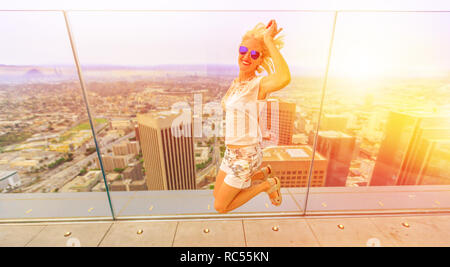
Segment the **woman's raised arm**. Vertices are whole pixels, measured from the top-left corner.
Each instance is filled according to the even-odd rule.
[[[279,51],[274,44],[273,39],[282,29],[277,30],[277,26],[276,22],[272,19],[270,26],[264,36],[264,40],[265,44],[268,49],[273,62],[275,71],[262,79],[260,84],[260,88],[259,92],[258,99],[265,99],[268,94],[275,91],[279,90],[283,88],[289,84],[291,79],[290,72],[287,64],[283,57]]]

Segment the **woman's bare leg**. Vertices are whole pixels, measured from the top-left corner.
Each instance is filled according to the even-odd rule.
[[[236,188],[228,185],[229,184],[223,183],[217,191],[214,202],[214,208],[220,213],[224,213],[226,209],[226,208],[229,204],[241,190],[241,189]]]
[[[221,187],[222,184],[226,175],[226,172],[222,171],[224,170],[219,170],[218,174],[217,174],[214,186],[214,190],[213,193],[214,197],[216,197],[220,187]]]
[[[220,213],[226,213],[237,208],[241,206],[260,193],[268,190],[272,186],[273,182],[265,181],[259,184],[253,185],[249,188],[241,189],[235,188],[225,183],[223,183],[217,193],[215,200],[214,206],[216,210]]]
[[[216,197],[218,191],[223,182],[224,179],[227,173],[222,170],[219,170],[218,174],[217,174],[215,182],[214,187],[213,195]],[[251,180],[254,181],[259,180],[263,180],[264,178],[264,174],[261,170],[257,170],[251,177]]]
[[[251,179],[252,181],[257,180],[263,180],[264,178],[264,174],[262,170],[263,168],[267,168],[265,167],[264,167],[259,170],[255,172],[254,173],[251,177]],[[269,173],[270,175],[270,172]]]

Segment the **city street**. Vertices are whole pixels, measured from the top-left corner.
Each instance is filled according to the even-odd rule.
[[[79,160],[75,162],[76,159],[70,162],[65,163],[54,170],[50,171],[56,174],[46,174],[44,180],[43,180],[24,189],[23,192],[28,193],[34,192],[38,192],[43,189],[47,192],[52,192],[52,190],[59,189],[66,183],[79,174],[80,170],[90,162],[95,165],[94,159],[97,157],[97,153],[92,153],[92,154]],[[100,151],[105,151],[113,147],[112,146],[135,136],[134,131],[126,135],[109,144],[104,147],[100,147]],[[67,167],[68,164],[72,164],[71,166]]]

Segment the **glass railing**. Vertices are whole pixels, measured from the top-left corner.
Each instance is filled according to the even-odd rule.
[[[100,11],[40,12],[0,11],[0,33],[8,42],[0,42],[0,172],[0,221],[69,219],[243,216],[423,212],[442,212],[450,209],[450,105],[450,49],[450,12],[415,12],[189,11],[160,11],[112,12]],[[237,48],[243,35],[259,22],[265,23],[274,18],[283,29],[284,47],[280,50],[291,71],[291,83],[284,88],[270,95],[261,118],[266,120],[263,131],[263,166],[270,164],[281,182],[283,199],[281,206],[274,206],[264,192],[227,214],[220,214],[215,210],[213,190],[224,154],[224,115],[220,101],[239,72]],[[174,123],[181,120],[183,124],[174,130]]]
[[[83,93],[80,85],[69,39],[62,12],[0,12],[0,31],[2,35],[1,49],[0,82],[1,103],[0,170],[0,220],[17,219],[89,218],[94,217],[111,218],[107,196],[103,193],[105,186],[102,182],[102,171],[94,166],[97,159],[96,147]],[[95,126],[97,133],[101,132],[108,119],[96,117]]]
[[[449,81],[450,51],[444,47],[449,43],[448,28],[436,25],[450,25],[450,13],[389,13],[346,12],[338,14],[333,49],[331,53],[328,80],[320,120],[316,142],[316,151],[328,161],[321,168],[316,159],[310,181],[311,189],[306,213],[337,212],[370,212],[403,211],[444,210],[448,208],[450,176],[448,143],[450,134]],[[323,184],[313,180],[323,172],[327,174]]]

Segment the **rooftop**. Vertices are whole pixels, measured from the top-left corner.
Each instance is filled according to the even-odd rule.
[[[161,110],[159,111],[154,111],[147,113],[139,113],[137,114],[137,118],[138,124],[142,124],[147,126],[160,128],[161,129],[173,127],[175,123],[174,120],[178,118],[181,119],[181,115],[180,111],[172,110]],[[177,121],[177,123],[181,123],[181,122],[185,123],[185,120],[180,120],[182,121]]]
[[[307,145],[291,145],[289,146],[271,146],[264,148],[263,153],[264,161],[311,161],[312,155],[312,148]],[[322,160],[326,160],[323,156],[318,153],[315,153],[315,161]]]

